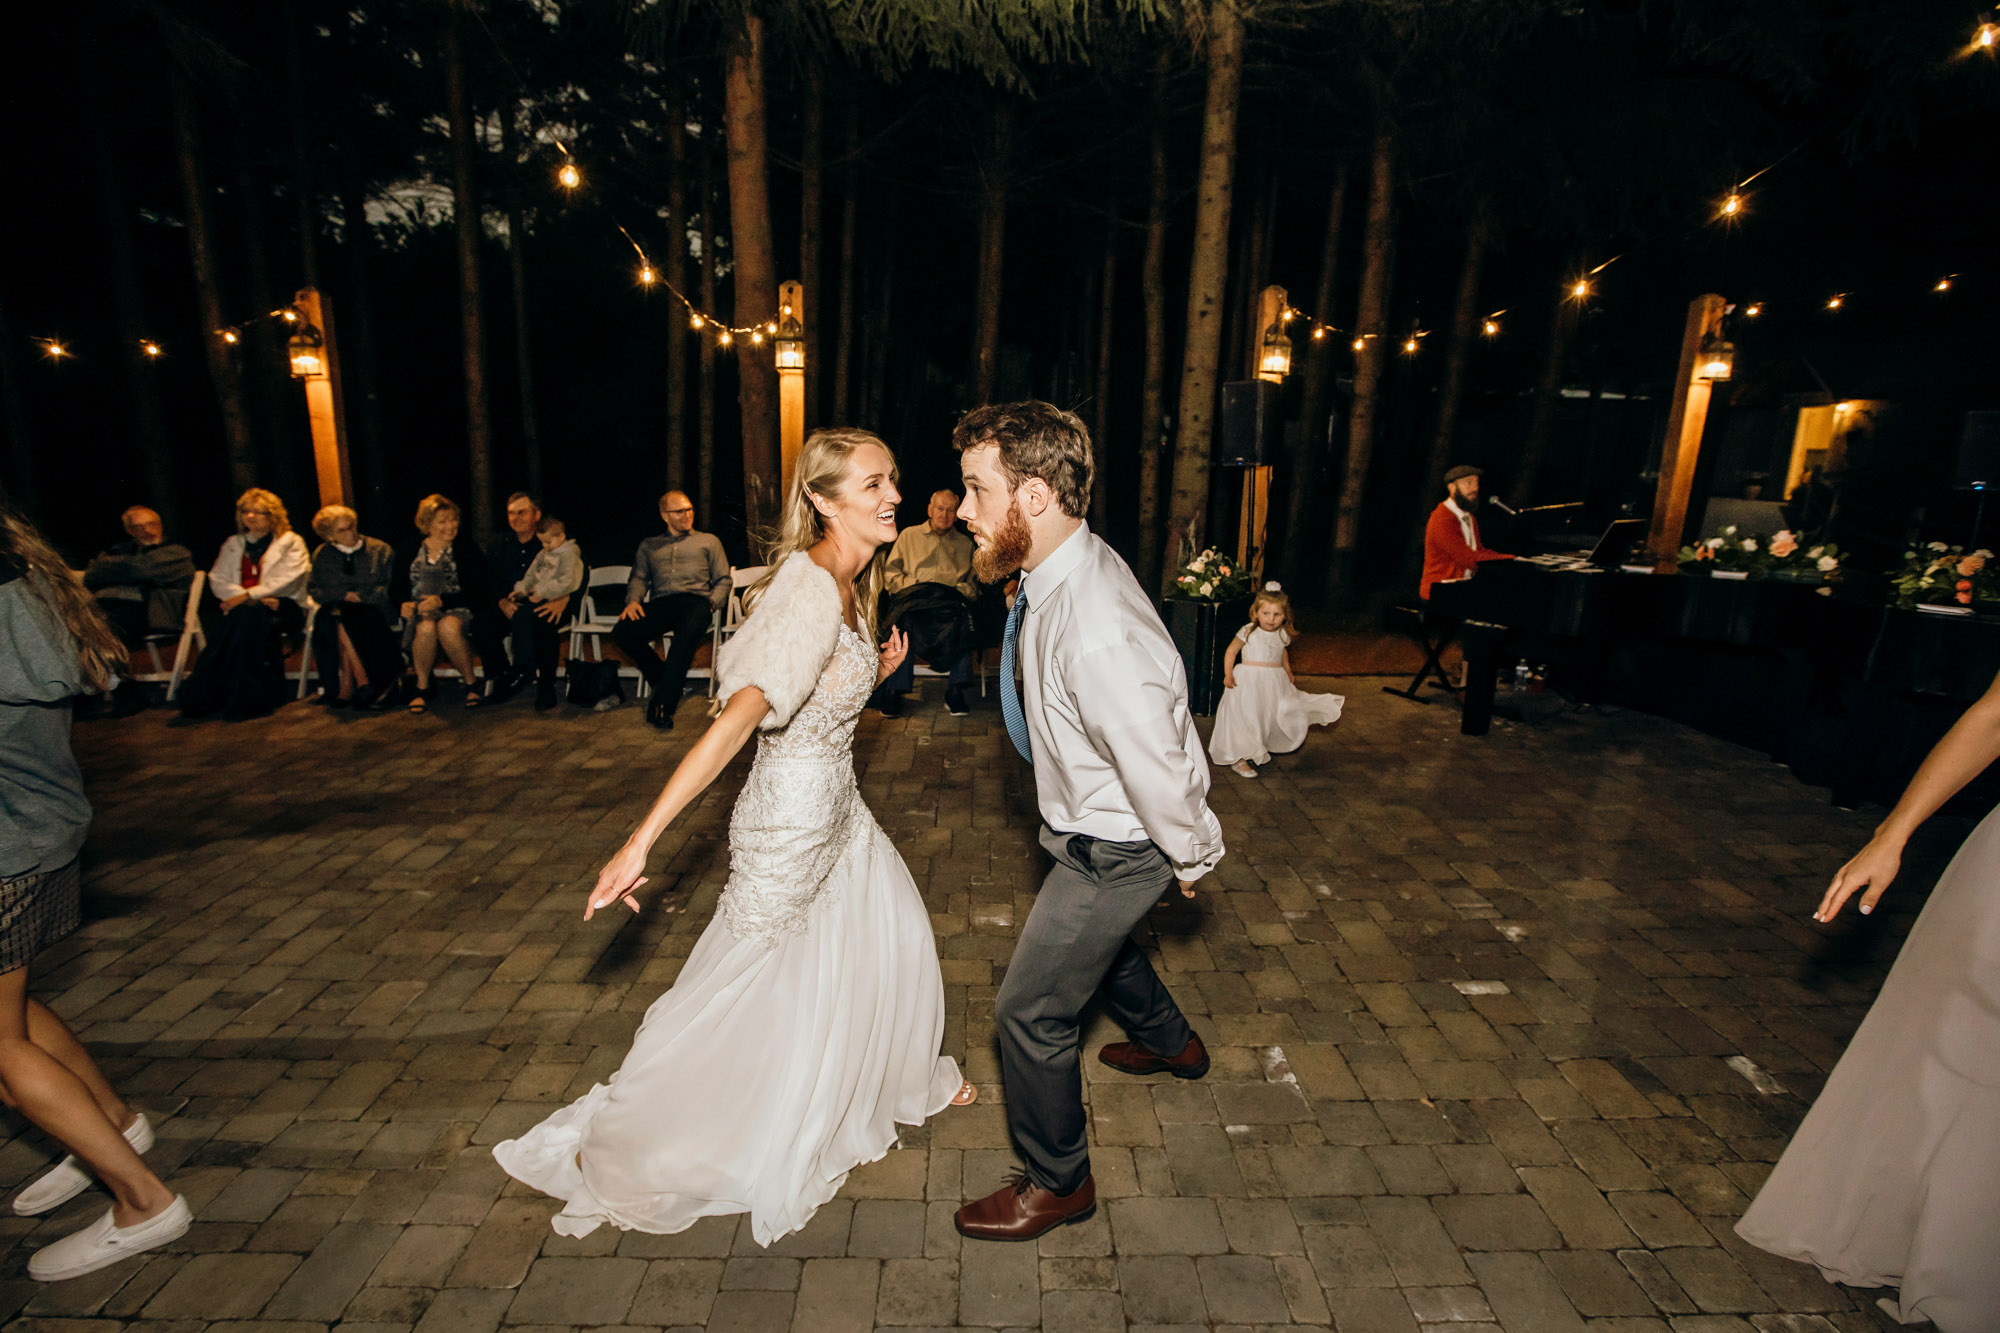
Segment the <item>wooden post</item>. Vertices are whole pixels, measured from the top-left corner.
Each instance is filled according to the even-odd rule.
[[[1686,520],[1712,388],[1710,380],[1696,377],[1697,363],[1704,338],[1719,328],[1725,307],[1724,297],[1705,293],[1690,304],[1681,347],[1678,370],[1662,448],[1661,462],[1647,548],[1658,572],[1670,572],[1676,567],[1679,547]]]
[[[779,412],[781,459],[781,494],[787,495],[805,435],[806,367],[790,369],[781,367],[779,371]],[[800,281],[787,281],[778,286],[778,300],[781,329],[787,319],[797,319],[802,328],[807,326],[804,287]]]
[[[321,506],[350,503],[355,492],[347,442],[339,363],[331,305],[314,287],[303,287],[296,292],[293,302],[308,322],[319,330],[323,339],[321,373],[302,377],[309,420]]]

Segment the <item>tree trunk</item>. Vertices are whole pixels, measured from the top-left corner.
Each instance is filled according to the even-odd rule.
[[[816,61],[807,61],[802,111],[800,277],[806,301],[801,316],[805,347],[804,390],[805,428],[808,433],[821,421],[820,382],[824,294],[820,289],[822,270],[824,201],[824,82],[822,69]]]
[[[528,489],[540,502],[546,503],[529,308],[528,286],[525,262],[526,226],[519,190],[517,135],[514,119],[516,107],[510,103],[501,113],[504,196],[508,221],[508,246],[521,432]]]
[[[977,223],[978,269],[973,329],[972,368],[972,406],[991,403],[996,391],[999,363],[1000,324],[1009,167],[1012,133],[1012,105],[1003,99],[994,104],[989,154],[980,165],[981,193]]]
[[[1267,160],[1258,171],[1259,184],[1247,236],[1247,254],[1240,285],[1243,336],[1240,347],[1242,357],[1237,378],[1254,378],[1261,358],[1261,348],[1266,329],[1258,323],[1263,289],[1269,285],[1278,178],[1276,171]]]
[[[1511,490],[1517,507],[1535,503],[1539,478],[1553,433],[1567,359],[1582,309],[1581,301],[1569,295],[1566,288],[1553,309],[1526,437]]]
[[[484,340],[484,311],[480,253],[483,229],[474,183],[475,144],[468,81],[462,49],[462,19],[458,4],[449,4],[444,18],[443,39],[452,158],[455,227],[457,242],[470,488],[467,507],[473,532],[482,543],[493,534],[495,501],[491,428]]]
[[[0,355],[0,429],[4,429],[7,440],[10,477],[6,486],[0,486],[0,499],[11,499],[17,507],[32,518],[39,509],[39,491],[37,471],[27,429],[23,393],[16,366],[16,355]],[[14,348],[16,344],[7,314],[4,290],[0,290],[0,348]]]
[[[380,399],[380,376],[374,329],[370,271],[373,240],[362,191],[360,169],[355,160],[346,113],[334,117],[347,290],[341,303],[343,393],[349,410],[350,439],[357,468],[357,488],[364,503],[356,503],[365,523],[383,519],[388,479]],[[332,28],[342,77],[351,80],[355,75],[349,27],[352,15],[346,11]]]
[[[867,355],[863,370],[861,425],[869,429],[882,430],[886,411],[886,398],[891,332],[893,328],[895,282],[897,262],[896,234],[898,226],[899,197],[895,187],[891,186],[884,201],[873,292],[874,312],[867,325]]]
[[[716,452],[716,333],[711,327],[699,331],[698,439],[697,448],[698,520],[714,523]],[[713,125],[704,120],[701,175],[703,235],[701,260],[700,297],[702,311],[712,313],[718,309],[718,260],[717,256],[719,195],[718,166],[718,144]]]
[[[1387,122],[1377,125],[1372,146],[1370,191],[1363,254],[1364,266],[1355,334],[1364,341],[1356,356],[1355,392],[1350,414],[1343,482],[1338,503],[1331,581],[1337,597],[1352,593],[1361,513],[1377,421],[1382,373],[1392,349],[1387,327],[1392,266],[1395,142]]]
[[[1423,522],[1441,490],[1443,473],[1451,466],[1456,423],[1462,401],[1469,360],[1480,329],[1479,290],[1482,269],[1491,229],[1491,216],[1484,199],[1476,201],[1467,220],[1465,247],[1437,397],[1437,414],[1420,483],[1419,511],[1405,555],[1405,569],[1420,568]]]
[[[307,121],[304,64],[297,0],[281,0],[280,22],[283,32],[284,58],[295,211],[303,285],[317,288],[321,284],[317,250],[318,210]]]
[[[255,438],[261,442],[260,483],[295,503],[309,488],[300,466],[299,416],[288,371],[289,323],[261,318],[243,327],[240,353],[245,360],[242,375]],[[284,308],[291,303],[291,290],[279,287],[274,276],[268,243],[269,228],[264,194],[253,173],[246,116],[235,115],[232,120],[236,197],[241,206],[240,250],[248,279],[251,305],[260,313]]]
[[[231,488],[238,493],[256,484],[255,453],[239,370],[221,331],[225,328],[212,215],[208,200],[199,123],[190,79],[177,65],[169,65],[169,98],[179,177],[205,358],[221,415]]]
[[[1182,550],[1200,547],[1208,499],[1220,360],[1238,110],[1245,38],[1244,21],[1236,0],[1211,0],[1207,12],[1208,74],[1178,419],[1163,579],[1169,576]]]
[[[1168,440],[1166,419],[1167,297],[1164,268],[1170,194],[1168,143],[1170,112],[1168,98],[1174,48],[1163,42],[1156,55],[1151,92],[1148,213],[1141,275],[1145,320],[1144,370],[1138,439],[1138,489],[1136,550],[1139,560],[1138,580],[1143,588],[1158,587],[1161,575],[1160,501],[1162,461]]]
[[[1111,472],[1109,436],[1113,341],[1115,318],[1119,225],[1115,212],[1107,224],[1099,297],[1094,395],[1096,406],[1093,431],[1096,476],[1092,499],[1091,520],[1094,529],[1101,535],[1107,531]]]
[[[838,426],[851,425],[850,409],[855,319],[856,234],[858,219],[858,165],[859,107],[858,98],[850,98],[845,108],[843,140],[843,187],[839,264],[838,318],[834,373],[832,423]]]
[[[1303,352],[1299,431],[1288,452],[1289,474],[1286,484],[1286,508],[1280,550],[1284,581],[1305,593],[1313,579],[1318,534],[1314,527],[1328,447],[1326,426],[1334,360],[1351,341],[1334,331],[1318,339],[1305,329],[1295,344],[1295,360]],[[1346,204],[1348,169],[1344,164],[1336,168],[1330,196],[1312,315],[1322,325],[1331,325],[1337,303],[1339,249]]]
[[[161,514],[170,532],[183,532],[174,479],[172,450],[160,392],[160,370],[141,349],[147,337],[142,302],[143,284],[115,132],[110,122],[112,104],[104,94],[95,62],[83,60],[93,152],[97,169],[107,268],[119,344],[118,359],[130,398],[131,420],[139,455],[145,502]]]
[[[770,321],[775,311],[776,283],[767,171],[767,120],[762,17],[746,10],[725,55],[725,128],[728,156],[735,323],[743,327],[759,327]],[[746,529],[754,535],[770,527],[779,514],[781,477],[776,415],[776,375],[767,337],[760,346],[746,339],[737,356],[742,431]]]
[[[665,280],[673,292],[684,296],[689,290],[686,268],[688,219],[686,177],[686,105],[677,92],[667,97],[667,242],[664,256]],[[667,487],[686,488],[689,469],[687,418],[687,341],[690,332],[682,309],[677,306],[670,308],[665,354]],[[704,512],[702,521],[709,522],[711,517]]]

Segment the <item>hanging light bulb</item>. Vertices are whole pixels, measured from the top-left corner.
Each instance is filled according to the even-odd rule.
[[[1591,285],[1587,278],[1576,281],[1570,288],[1570,294],[1572,298],[1580,301],[1588,297],[1591,293]]]
[[[1315,340],[1323,340],[1326,332],[1325,326],[1315,326],[1311,337]]]
[[[1942,277],[1935,283],[1933,289],[1935,292],[1942,293],[1949,291],[1952,285],[1953,278],[1957,275],[1953,274]]]
[[[719,335],[718,340],[719,345],[725,347],[731,345],[732,341],[732,334],[730,330],[724,328]]]
[[[239,335],[235,329],[226,329],[219,332],[225,344],[233,345],[239,343]]]
[[[1417,336],[1413,336],[1405,340],[1403,347],[1404,354],[1415,354],[1419,346],[1419,341]]]
[[[573,190],[579,187],[581,183],[581,173],[573,162],[565,162],[559,169],[557,173],[557,181],[564,189]]]
[[[639,274],[639,281],[644,285],[653,285],[657,280],[656,271],[648,264],[642,264]]]
[[[752,331],[752,341],[754,345],[761,345],[764,339],[764,330],[760,328]]]
[[[1500,331],[1500,325],[1496,320],[1489,318],[1483,322],[1482,329],[1483,335],[1489,337],[1497,336]]]
[[[705,321],[704,317],[698,312],[690,312],[690,327],[695,330],[699,330],[704,327]]]
[[[1719,209],[1720,215],[1725,218],[1732,218],[1740,215],[1743,210],[1744,204],[1743,196],[1739,193],[1732,191],[1722,202]]]
[[[157,358],[162,355],[162,350],[157,343],[147,340],[140,342],[142,353],[149,358]]]
[[[284,321],[288,323],[296,324],[300,318],[297,311],[290,308],[285,309],[277,312]]]
[[[1825,308],[1830,311],[1836,311],[1843,307],[1844,303],[1845,293],[1832,296],[1826,303]]]
[[[59,361],[71,354],[65,345],[58,340],[51,338],[43,341],[44,354],[51,360]]]
[[[1362,351],[1366,340],[1365,336],[1354,339],[1352,345],[1352,350],[1358,353]]]
[[[1745,308],[1744,313],[1748,318],[1756,318],[1762,314],[1762,303],[1753,303]]]
[[[1982,49],[1991,50],[2000,45],[2000,24],[1988,22],[1982,24],[1977,30],[1975,36],[1975,44]]]

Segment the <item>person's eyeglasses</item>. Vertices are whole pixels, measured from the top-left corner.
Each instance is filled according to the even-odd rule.
[[[677,508],[664,511],[668,516],[676,516],[690,514],[694,512],[692,506]]]

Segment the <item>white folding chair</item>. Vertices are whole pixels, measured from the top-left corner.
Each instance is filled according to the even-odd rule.
[[[602,637],[608,635],[616,624],[623,609],[623,590],[629,582],[632,568],[628,565],[591,567],[588,571],[586,585],[579,591],[574,616],[569,626],[569,661],[602,660]],[[615,586],[620,591],[615,608],[608,613],[599,611],[596,590]],[[581,648],[586,642],[592,645],[593,653],[589,660],[581,656]]]
[[[182,627],[173,664],[169,678],[166,700],[170,703],[175,699],[179,684],[185,675],[191,647],[205,649],[206,643],[198,615],[199,602],[205,586],[206,572],[197,570],[194,574],[189,587]]]
[[[719,653],[726,639],[740,629],[745,617],[742,599],[744,590],[758,582],[768,571],[769,565],[743,568],[730,568],[731,591],[724,609],[713,618],[711,633],[711,660],[708,693],[713,698],[717,690],[715,669],[719,662]]]

